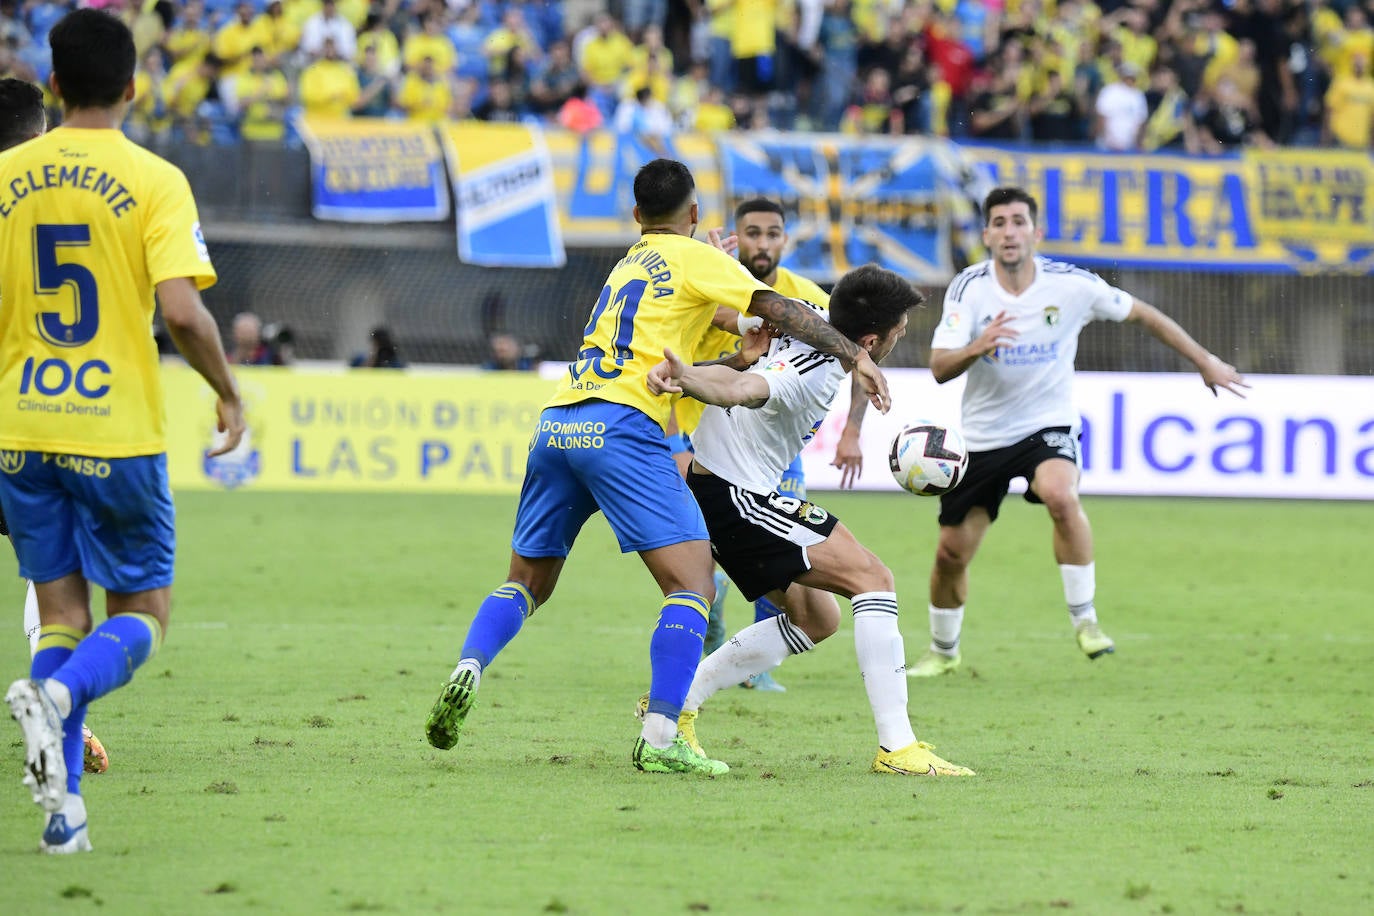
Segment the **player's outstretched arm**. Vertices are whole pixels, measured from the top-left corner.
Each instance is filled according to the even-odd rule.
[[[218,428],[227,435],[221,445],[211,452],[211,456],[226,453],[239,445],[245,427],[239,390],[224,353],[219,332],[213,318],[205,308],[194,282],[185,277],[168,279],[157,284],[157,296],[161,305],[163,321],[173,341],[189,365],[205,379],[217,395]]]
[[[1251,387],[1236,369],[1197,343],[1179,324],[1155,307],[1135,298],[1126,320],[1140,324],[1155,337],[1193,363],[1201,375],[1205,384],[1216,397],[1218,388],[1223,388],[1239,397],[1245,397],[1243,390]]]
[[[993,352],[1001,345],[1010,343],[1018,334],[1011,326],[1012,316],[1004,310],[987,324],[979,336],[966,346],[958,349],[932,349],[930,357],[930,367],[936,382],[942,384],[960,376],[975,362],[983,356]]]
[[[805,303],[785,297],[771,290],[761,290],[754,293],[748,313],[769,322],[785,334],[839,358],[846,371],[852,371],[858,377],[869,400],[882,412],[886,413],[891,404],[887,381],[867,351],[835,330],[822,316]]]
[[[653,394],[681,393],[708,404],[724,407],[743,406],[756,409],[766,403],[770,393],[768,383],[756,374],[741,372],[723,365],[686,365],[669,349],[664,350],[664,361],[651,368],[646,377],[646,385]]]

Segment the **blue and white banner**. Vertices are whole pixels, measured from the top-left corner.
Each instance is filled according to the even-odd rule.
[[[1077,373],[1074,394],[1082,417],[1083,492],[1088,494],[1374,500],[1374,377],[1248,376],[1252,386],[1244,400],[1224,393],[1214,398],[1195,373]],[[887,453],[894,435],[916,418],[958,425],[963,378],[938,386],[928,370],[887,370],[893,405],[887,416],[869,410],[861,432],[864,466],[858,488],[897,490],[887,466]],[[803,455],[809,490],[838,489],[840,472],[830,465],[848,410],[847,385]]]
[[[451,210],[439,146],[431,125],[380,119],[324,120],[301,118],[297,126],[311,158],[312,214],[316,219],[348,222],[379,223],[447,220]]]
[[[820,283],[834,282],[851,268],[873,261],[920,284],[943,284],[954,272],[955,248],[978,238],[976,209],[972,206],[982,188],[964,188],[972,170],[964,167],[958,148],[944,141],[928,139],[849,138],[836,135],[731,135],[717,137],[726,214],[744,199],[761,196],[776,200],[785,208],[791,245],[782,265]]]
[[[558,220],[553,171],[540,128],[528,125],[463,122],[440,127],[456,200],[458,252],[462,262],[485,266],[557,268],[566,264],[566,253]]]

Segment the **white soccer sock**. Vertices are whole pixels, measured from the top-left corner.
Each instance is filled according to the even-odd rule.
[[[907,746],[916,740],[909,718],[907,706],[908,698],[904,643],[898,627],[898,612],[896,596],[894,592],[870,592],[854,596],[852,600],[855,648],[859,668],[873,713],[880,746],[887,750],[893,750]]]
[[[641,736],[647,744],[658,749],[663,749],[672,744],[677,734],[677,722],[660,713],[647,713],[644,718]]]
[[[31,647],[31,655],[36,654],[41,628],[41,621],[39,615],[35,586],[32,581],[28,581],[24,609],[24,628]]]
[[[1095,563],[1091,562],[1085,565],[1060,564],[1060,568],[1065,597],[1072,623],[1076,627],[1085,623],[1096,622],[1097,618],[1094,604],[1095,590]]]
[[[450,681],[454,679],[462,672],[466,670],[474,673],[474,690],[479,687],[482,674],[482,668],[479,662],[473,658],[462,658],[450,675]]]
[[[814,648],[814,644],[807,635],[790,622],[785,613],[753,624],[726,640],[724,644],[699,664],[684,707],[689,710],[696,710],[718,690],[741,682],[752,676],[774,668],[789,656]]]
[[[65,816],[69,824],[74,827],[79,827],[85,824],[87,820],[87,813],[83,798],[79,793],[69,792],[59,812]]]
[[[928,606],[931,634],[931,651],[950,656],[958,655],[964,611],[964,605],[953,608],[938,608],[932,604]]]

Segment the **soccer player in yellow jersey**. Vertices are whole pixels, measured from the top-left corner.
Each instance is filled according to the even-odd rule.
[[[43,134],[47,125],[43,93],[36,84],[13,78],[0,79],[0,153]],[[24,631],[30,643],[31,653],[37,653],[41,628],[36,591],[31,580],[27,582],[23,619]],[[102,743],[88,728],[83,727],[84,756],[83,771],[93,773],[103,773],[109,768],[108,755]],[[0,535],[9,536],[10,532],[2,510],[0,510]]]
[[[585,327],[582,347],[538,420],[532,441],[517,511],[508,578],[482,602],[466,636],[460,660],[426,721],[427,738],[436,748],[453,748],[475,699],[483,670],[516,635],[527,617],[552,594],[574,540],[586,520],[598,510],[606,516],[624,552],[637,551],[665,596],[650,645],[651,683],[647,714],[631,760],[640,771],[720,775],[729,768],[694,751],[677,733],[677,720],[700,657],[709,604],[713,594],[712,561],[704,520],[672,458],[663,433],[675,396],[650,394],[646,374],[668,348],[690,352],[716,315],[717,303],[764,319],[790,335],[838,357],[845,369],[857,373],[880,410],[889,405],[885,380],[867,352],[836,331],[808,306],[772,291],[722,251],[692,238],[699,221],[695,182],[685,164],[658,158],[641,168],[634,179],[635,217],[643,235],[610,273]]]
[[[165,421],[157,350],[150,330],[157,295],[165,325],[183,355],[214,389],[223,440],[214,454],[233,449],[243,434],[242,404],[213,320],[198,293],[215,280],[188,184],[179,169],[128,141],[118,128],[134,93],[135,44],[127,25],[103,12],[85,9],[69,13],[51,30],[52,89],[64,106],[63,126],[0,155],[0,276],[4,283],[4,309],[0,313],[0,505],[14,526],[20,573],[35,581],[42,627],[29,678],[14,681],[5,696],[25,741],[25,783],[48,817],[40,848],[57,854],[90,850],[86,813],[80,790],[83,721],[87,704],[124,685],[155,650],[167,625],[175,545],[174,513],[166,470]],[[92,631],[90,584],[104,588],[108,618]]]

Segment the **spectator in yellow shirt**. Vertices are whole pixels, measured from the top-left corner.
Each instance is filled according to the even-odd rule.
[[[284,115],[289,95],[289,87],[284,75],[274,67],[261,47],[254,47],[250,53],[249,72],[239,75],[234,82],[235,97],[238,108],[240,137],[248,141],[280,141],[285,135]]]
[[[367,16],[357,38],[357,64],[364,65],[367,61],[367,52],[374,49],[376,58],[375,65],[379,72],[392,76],[400,73],[401,63],[400,46],[395,35],[387,25],[381,14],[377,12],[370,12]]]
[[[211,51],[199,59],[183,61],[170,71],[164,83],[164,98],[175,129],[188,141],[195,144],[204,144],[210,141],[209,125],[201,110],[201,106],[213,95],[218,98],[218,82],[221,70],[220,61]]]
[[[321,57],[302,71],[299,86],[300,102],[306,116],[321,119],[345,119],[351,117],[351,109],[359,97],[360,89],[356,73],[352,64],[342,59],[332,38],[326,37],[323,41]]]
[[[649,88],[656,100],[667,103],[673,80],[673,54],[664,44],[662,30],[656,25],[650,25],[644,29],[640,45],[633,49],[630,68],[624,82],[626,94],[632,94],[643,88]]]
[[[718,86],[711,86],[696,106],[693,128],[702,133],[726,132],[734,129],[736,123],[733,111],[726,102],[723,91]]]
[[[438,73],[434,59],[426,56],[419,63],[418,67],[408,72],[404,79],[396,101],[397,107],[403,111],[409,120],[436,123],[445,120],[452,101],[452,94],[447,73]]]
[[[1368,16],[1359,4],[1352,4],[1345,10],[1343,27],[1325,28],[1322,35],[1324,42],[1320,54],[1328,66],[1334,78],[1352,74],[1354,57],[1363,57],[1367,66],[1374,54],[1374,31],[1370,28]],[[1314,32],[1323,27],[1314,22]]]
[[[1367,150],[1371,148],[1371,137],[1374,132],[1374,78],[1370,76],[1367,57],[1356,55],[1350,58],[1350,73],[1334,77],[1325,97],[1326,116],[1324,142],[1352,149]]]
[[[235,9],[235,18],[219,28],[214,37],[211,48],[222,63],[223,74],[228,78],[234,78],[249,71],[250,65],[250,54],[257,41],[253,28],[254,6],[250,0],[240,0]]]
[[[422,30],[407,37],[402,46],[402,60],[405,70],[410,71],[417,69],[424,58],[431,58],[433,68],[439,73],[448,74],[454,70],[457,64],[457,51],[444,29],[442,16],[431,9],[422,16]]]
[[[630,66],[635,48],[621,29],[618,22],[606,12],[598,13],[594,21],[595,34],[581,46],[577,63],[584,79],[589,88],[615,96],[620,81]]]
[[[482,45],[482,52],[487,61],[489,74],[492,79],[507,78],[507,62],[513,48],[523,47],[526,61],[532,63],[540,61],[543,56],[543,51],[528,25],[521,9],[517,6],[510,6],[502,15],[502,24],[489,35]]]
[[[203,0],[187,0],[185,6],[164,39],[163,45],[169,57],[168,65],[169,73],[183,63],[200,61],[210,49],[213,38],[208,28]]]
[[[255,44],[262,48],[270,65],[280,68],[289,56],[298,48],[301,36],[301,27],[286,16],[282,0],[273,0],[267,6],[264,12],[254,19],[252,32]]]
[[[776,33],[778,0],[736,0],[731,48],[736,70],[735,78],[738,90],[753,100],[756,112],[764,110],[762,98],[774,87],[776,60]]]

